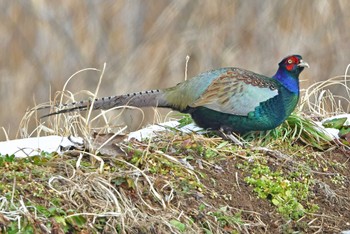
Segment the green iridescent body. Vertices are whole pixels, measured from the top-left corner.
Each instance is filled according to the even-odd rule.
[[[232,131],[238,133],[245,133],[251,131],[261,131],[273,129],[283,123],[296,107],[299,97],[299,96],[286,90],[283,90],[281,96],[277,96],[269,100],[262,103],[252,112],[245,116],[229,115],[231,114],[222,113],[203,107],[199,107],[189,110],[189,112],[196,123],[200,126],[204,128],[218,129],[222,128],[226,132]],[[287,103],[287,105],[280,105],[281,102]]]
[[[264,76],[239,68],[223,68],[203,73],[196,77],[171,88],[165,90],[165,98],[167,102],[172,104],[172,108],[191,115],[195,122],[201,127],[208,129],[212,129],[216,130],[221,128],[226,131],[232,131],[238,133],[244,133],[250,131],[260,131],[272,129],[279,125],[290,115],[297,105],[299,97],[299,90],[296,92],[292,92],[279,83],[276,79]],[[225,96],[229,95],[228,98],[233,100],[241,109],[254,99],[257,100],[250,110],[240,114],[225,113],[202,106],[190,107],[197,100],[207,91],[209,86],[216,80],[223,76],[231,80],[238,80],[238,82],[229,82],[221,87],[227,87],[233,84],[240,84],[245,86],[245,92],[238,92],[238,98],[236,92],[222,92]],[[273,90],[278,92],[278,94],[262,102],[256,96],[256,92],[269,94]],[[259,81],[254,85],[245,83],[246,79],[251,77]],[[235,76],[230,72],[236,71]],[[243,103],[237,104],[238,100]],[[219,95],[220,91],[214,94]]]

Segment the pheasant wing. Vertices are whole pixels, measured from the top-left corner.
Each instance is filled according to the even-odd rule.
[[[212,82],[201,96],[191,104],[190,107],[197,107],[202,106],[219,112],[236,115],[246,116],[263,102],[278,95],[277,84],[273,79],[245,70],[237,68],[233,68],[227,70],[227,71],[214,80]]]

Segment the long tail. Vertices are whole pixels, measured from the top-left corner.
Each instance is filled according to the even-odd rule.
[[[87,110],[93,105],[92,109],[95,110],[101,109],[105,110],[110,109],[114,107],[121,106],[148,107],[162,107],[171,108],[170,104],[166,101],[164,95],[164,91],[160,90],[150,90],[148,91],[136,92],[123,95],[106,97],[95,99],[94,101],[90,100],[85,100],[77,102],[62,105],[62,109],[61,110],[44,115],[40,118],[44,118],[46,117],[63,113],[71,112],[76,110],[81,111]]]

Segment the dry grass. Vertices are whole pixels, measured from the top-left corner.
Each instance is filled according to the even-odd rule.
[[[325,81],[320,81],[315,83],[306,89],[301,101],[300,110],[307,111],[307,113],[314,115],[318,117],[326,117],[335,115],[341,113],[349,113],[350,109],[350,89],[348,84],[349,80],[348,70],[350,66],[350,63],[347,67],[343,76],[336,76],[329,79]],[[335,94],[333,90],[338,90],[342,95]]]

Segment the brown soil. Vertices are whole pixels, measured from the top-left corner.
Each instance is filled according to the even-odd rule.
[[[338,233],[343,230],[350,230],[350,194],[349,190],[350,184],[350,157],[348,153],[339,150],[330,152],[323,155],[333,161],[338,162],[344,165],[342,170],[331,168],[325,173],[314,172],[314,177],[318,182],[313,187],[312,202],[319,206],[319,210],[314,214],[308,214],[298,221],[287,220],[279,214],[269,200],[257,198],[256,194],[252,191],[252,187],[248,185],[243,179],[250,174],[238,169],[235,167],[239,160],[233,159],[221,162],[220,166],[223,170],[207,169],[201,169],[208,177],[202,181],[208,190],[202,199],[187,198],[186,203],[187,211],[198,210],[199,204],[204,203],[216,208],[225,207],[229,207],[234,213],[241,210],[242,219],[246,221],[248,225],[241,229],[240,232],[251,233],[290,233],[296,231],[307,233]],[[332,175],[337,172],[345,177],[344,184],[339,185],[335,184],[329,179],[329,175]],[[270,167],[276,167],[276,160],[269,160]],[[211,192],[216,194],[214,197]],[[202,214],[195,214],[199,216]]]

